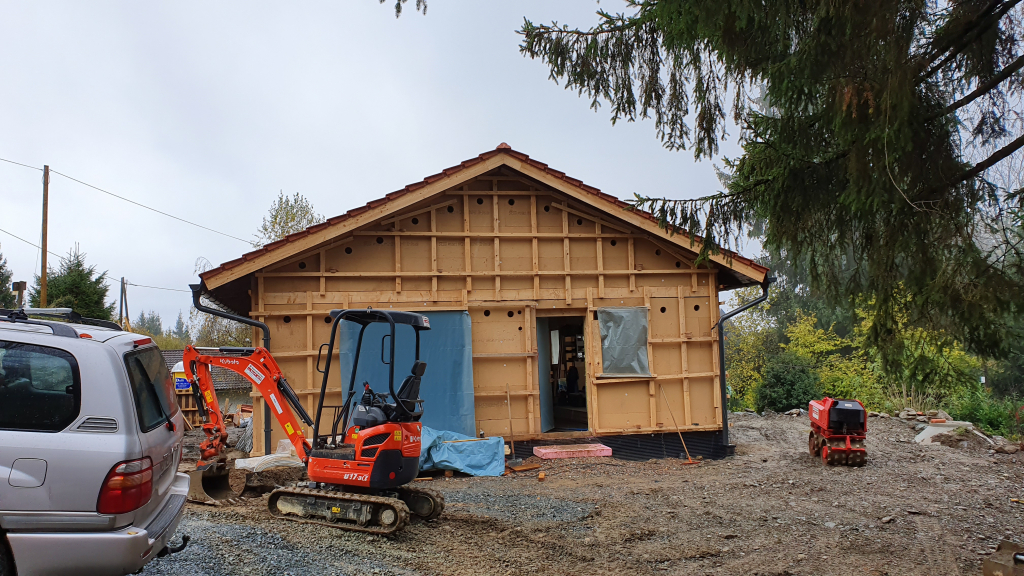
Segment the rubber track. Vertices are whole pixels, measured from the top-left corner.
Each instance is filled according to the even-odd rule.
[[[409,523],[411,515],[405,503],[398,499],[370,495],[302,488],[279,488],[272,492],[268,501],[268,508],[273,516],[295,522],[320,525],[337,529],[383,535],[392,534],[404,528]],[[397,512],[398,518],[394,525],[390,528],[379,526],[360,526],[354,523],[346,522],[333,522],[300,517],[281,513],[275,508],[274,503],[283,494],[302,496],[311,496],[342,501],[354,501],[375,503],[392,507]]]
[[[424,494],[435,502],[434,510],[430,515],[423,517],[419,517],[425,520],[433,520],[439,517],[442,513],[445,506],[445,502],[443,494],[438,491],[430,489],[414,487],[407,485],[398,488],[398,492],[410,492]]]

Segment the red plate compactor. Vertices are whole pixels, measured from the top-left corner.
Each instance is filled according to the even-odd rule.
[[[866,410],[859,400],[843,400],[826,397],[821,400],[811,400],[808,408],[812,429],[809,436],[808,446],[810,454],[816,457],[820,456],[824,464],[829,465],[863,466],[866,461]]]

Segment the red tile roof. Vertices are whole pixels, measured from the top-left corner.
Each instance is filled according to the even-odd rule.
[[[218,266],[200,274],[201,279],[208,279],[248,261],[330,226],[337,224],[375,207],[414,191],[439,179],[452,176],[463,170],[500,154],[505,154],[600,198],[624,209],[631,206],[617,197],[605,193],[559,171],[549,168],[547,164],[538,161],[523,153],[515,151],[506,143],[502,142],[494,150],[485,152],[476,157],[444,170],[436,174],[372,201],[363,206],[354,208],[344,214],[331,218],[326,221],[290,235],[243,255],[239,258],[225,262]],[[752,260],[730,251],[722,252],[732,259],[764,272],[769,270]],[[634,213],[642,216],[653,222],[658,221],[651,213],[635,209]]]

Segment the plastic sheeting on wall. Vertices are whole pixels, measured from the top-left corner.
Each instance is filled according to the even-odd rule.
[[[647,351],[648,331],[648,311],[646,307],[599,307],[597,312],[602,348],[603,370],[604,375],[650,375]]]
[[[424,401],[424,414],[421,421],[424,425],[443,430],[450,430],[471,436],[475,435],[475,416],[472,365],[472,341],[470,315],[465,311],[423,312],[430,320],[431,330],[421,332],[421,359],[428,365],[421,381],[420,396]],[[388,392],[388,366],[382,362],[382,338],[391,332],[388,324],[376,323],[368,326],[364,335],[354,393],[358,399],[363,391],[363,381],[369,382],[374,391],[380,393]],[[409,325],[396,325],[394,388],[396,392],[410,372],[415,358],[415,332]],[[344,389],[347,393],[360,325],[342,320],[339,326],[340,371]],[[330,387],[336,386],[339,377],[333,366],[330,376]],[[389,340],[384,340],[384,348],[390,348]]]
[[[478,439],[448,431],[438,430],[423,425],[421,439],[420,470],[438,469],[458,471],[476,476],[501,476],[505,469],[504,440],[500,437],[492,437]]]

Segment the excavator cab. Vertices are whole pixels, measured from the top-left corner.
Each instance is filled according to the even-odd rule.
[[[420,385],[427,366],[420,358],[420,332],[430,329],[429,318],[421,314],[408,312],[368,309],[332,310],[330,314],[333,319],[330,341],[321,346],[316,368],[324,375],[314,428],[313,447],[318,448],[338,447],[339,430],[344,434],[344,443],[351,443],[352,438],[351,429],[363,430],[387,423],[418,423],[423,414],[423,400],[419,398]],[[349,378],[345,404],[335,413],[329,438],[317,434],[323,411],[323,405],[331,363],[331,354],[328,354],[325,369],[319,370],[325,347],[332,352],[341,321],[351,322],[360,326],[353,357],[352,371]],[[390,332],[381,338],[381,363],[388,367],[387,392],[376,392],[368,382],[362,382],[363,391],[357,402],[356,382],[358,370],[364,349],[364,344],[367,328],[374,323],[390,324]],[[411,326],[415,335],[414,360],[409,374],[395,391],[395,353],[397,328],[403,325]]]

